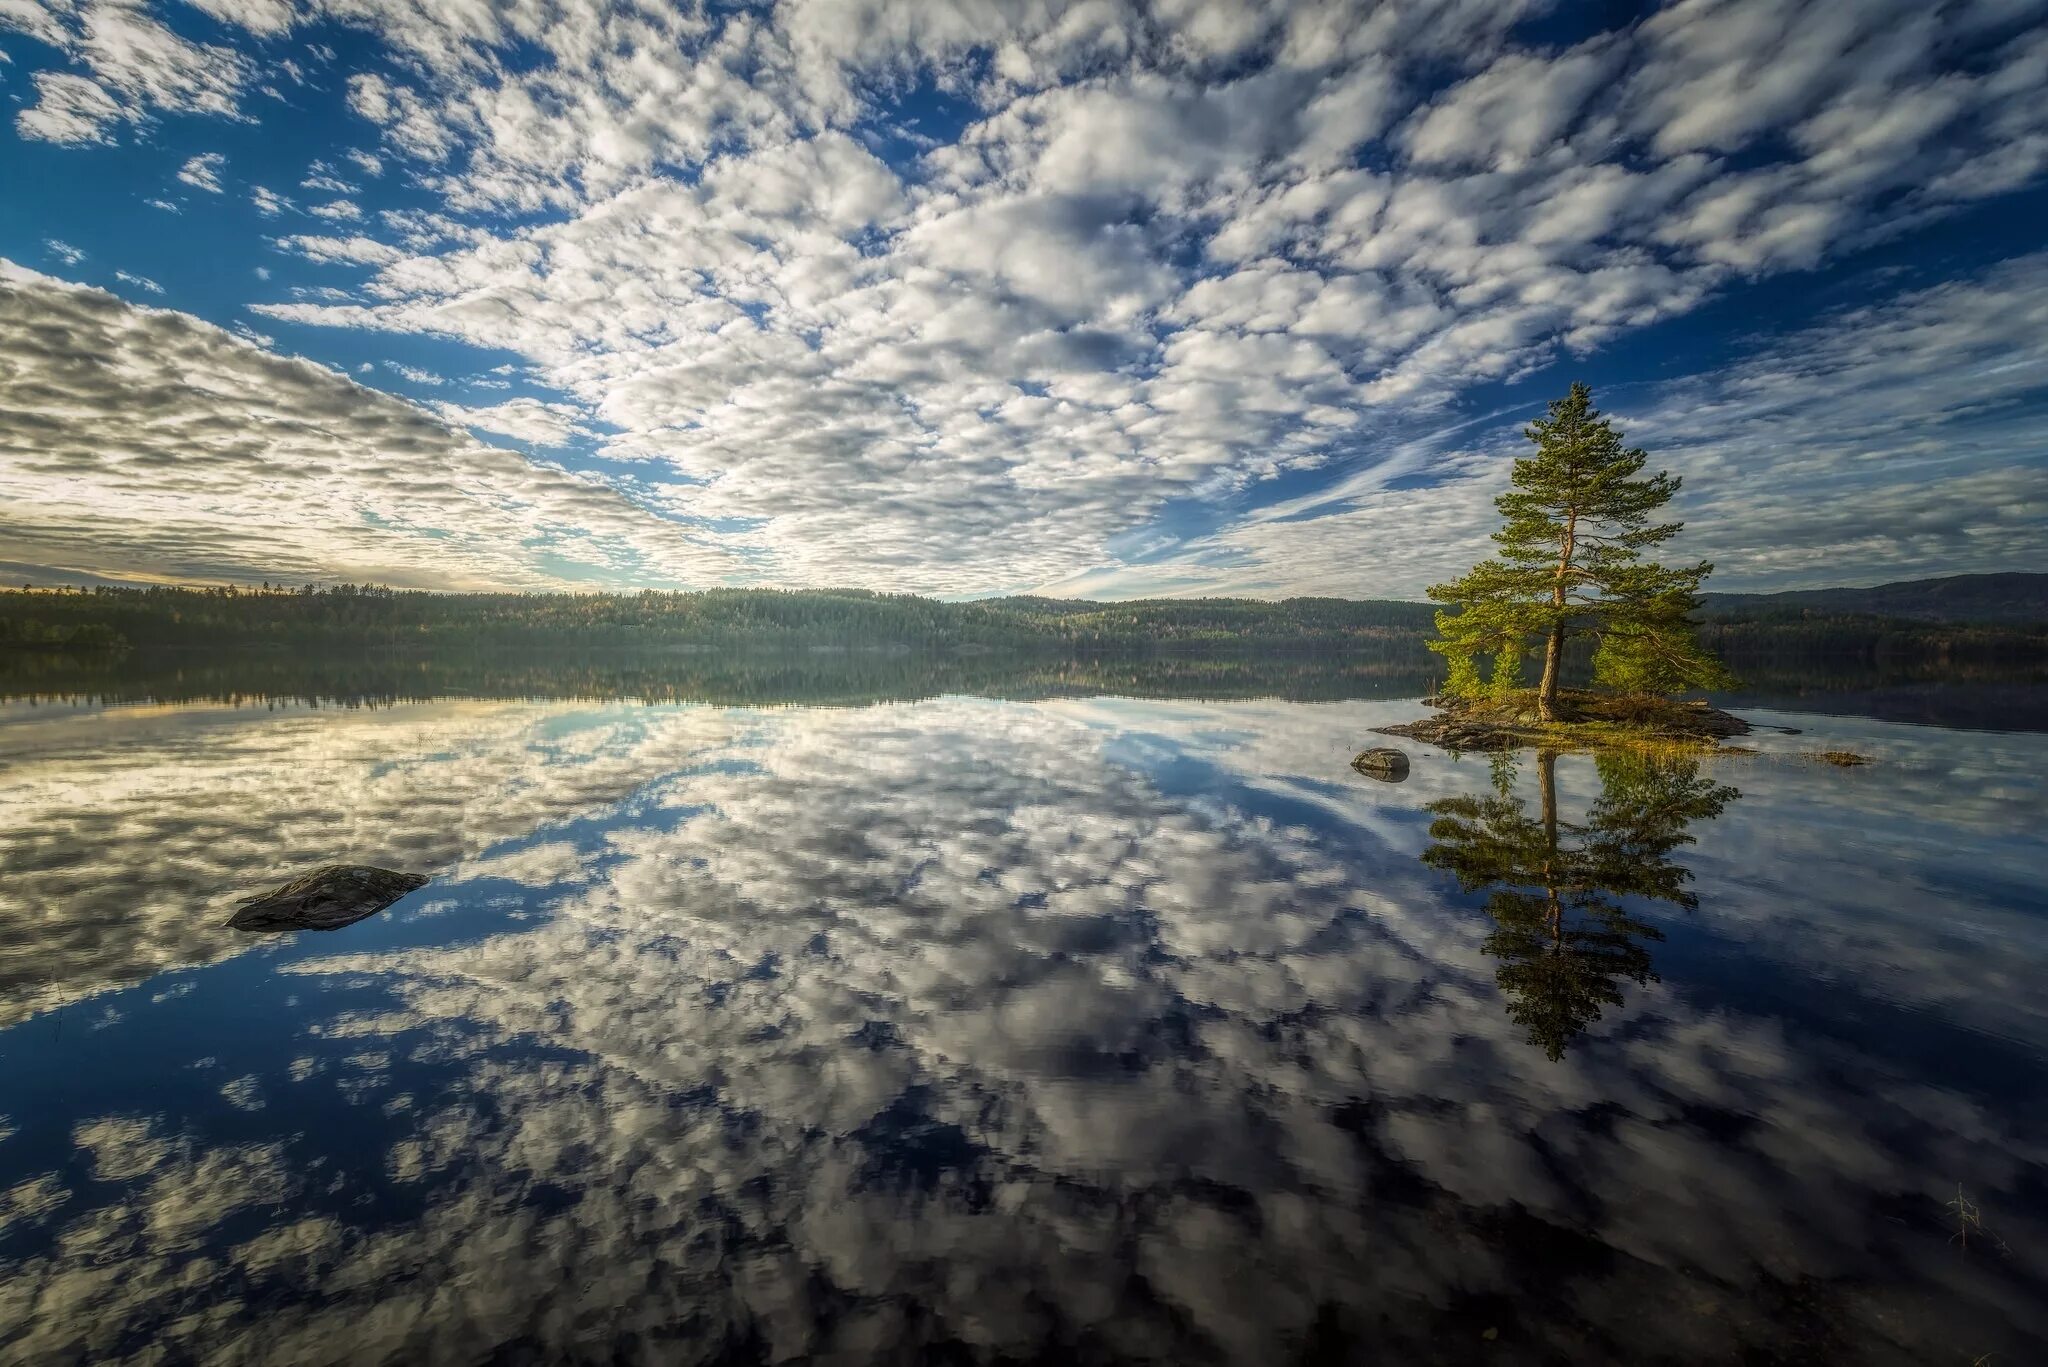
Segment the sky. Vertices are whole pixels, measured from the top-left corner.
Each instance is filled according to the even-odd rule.
[[[0,0],[0,577],[12,582],[367,582],[444,589],[855,587],[959,597],[995,594],[1411,597],[1483,556],[1523,425],[1579,378],[1655,464],[1683,476],[1673,557],[1713,559],[1716,589],[1765,590],[2048,567],[2048,0],[1686,0],[1658,6],[1525,0],[828,0],[699,6],[578,0]]]

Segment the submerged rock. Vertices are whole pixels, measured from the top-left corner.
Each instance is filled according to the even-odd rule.
[[[1384,782],[1400,782],[1409,775],[1410,762],[1406,753],[1395,747],[1375,747],[1362,752],[1352,760],[1352,767],[1361,773]]]
[[[241,902],[227,925],[242,931],[268,931],[294,929],[333,930],[352,924],[385,908],[430,881],[424,877],[370,866],[326,865],[294,879],[273,890]]]

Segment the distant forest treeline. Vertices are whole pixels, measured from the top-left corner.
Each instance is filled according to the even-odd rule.
[[[1275,603],[1235,598],[1101,603],[1022,597],[959,603],[862,591],[714,590],[623,594],[448,594],[343,585],[328,589],[284,591],[165,588],[0,592],[0,642],[60,645],[59,636],[93,629],[93,643],[155,648],[219,645],[511,646],[540,643],[634,646],[818,645],[860,647],[1109,648],[1239,646],[1315,648],[1416,637],[1432,623],[1429,605],[1304,597]]]
[[[1434,686],[1433,658],[1418,650],[1392,659],[1374,652],[1341,659],[1301,652],[1185,652],[1119,653],[867,651],[824,647],[790,651],[572,652],[559,659],[540,651],[462,651],[339,653],[266,652],[156,658],[117,653],[41,653],[0,659],[0,697],[70,703],[183,702],[373,706],[446,697],[698,703],[738,706],[847,706],[957,694],[1021,700],[1104,695],[1207,700],[1274,698],[1303,701],[1415,697]]]
[[[872,650],[832,646],[785,649],[392,650],[0,651],[0,698],[36,703],[93,704],[214,702],[240,706],[377,706],[439,698],[585,700],[754,706],[855,706],[955,694],[1018,700],[1100,696],[1206,700],[1278,698],[1302,702],[1417,698],[1440,686],[1442,665],[1416,638],[1336,652],[1217,650],[1123,652]],[[1744,664],[1745,703],[1824,711],[1848,697],[1852,710],[1933,724],[2042,730],[2037,684],[2048,681],[2048,660],[2019,665],[1908,659],[1877,666],[1863,660],[1796,656]]]
[[[1236,650],[1365,654],[1435,672],[1422,643],[1432,627],[1432,606],[1398,601],[1292,598],[1275,602],[1220,598],[1096,602],[1020,597],[957,603],[860,591],[715,590],[621,594],[450,594],[343,585],[327,589],[267,590],[102,587],[69,591],[0,591],[0,650],[135,651],[150,655],[223,650],[523,651],[797,649],[1141,654]],[[1878,665],[2028,663],[2048,660],[2048,626],[1934,623],[1794,605],[1781,600],[1722,597],[1702,617],[1702,640],[1738,671],[1798,662],[1855,660]]]

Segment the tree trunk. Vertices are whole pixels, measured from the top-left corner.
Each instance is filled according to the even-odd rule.
[[[1558,561],[1553,579],[1552,606],[1555,614],[1547,637],[1544,672],[1538,690],[1539,717],[1543,722],[1552,723],[1559,721],[1557,702],[1565,634],[1564,607],[1567,600],[1567,584],[1576,551],[1576,524],[1579,510],[1572,508],[1567,514]]]
[[[1544,670],[1538,691],[1539,716],[1543,722],[1552,723],[1559,720],[1557,699],[1565,634],[1564,622],[1560,619],[1552,624],[1546,643]]]

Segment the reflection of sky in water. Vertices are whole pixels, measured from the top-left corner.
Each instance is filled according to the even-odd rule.
[[[320,1361],[489,1357],[871,1361],[905,1354],[1265,1362],[1369,1343],[1410,1361],[1727,1360],[1745,1347],[1798,1360],[1961,1362],[2048,1339],[2048,931],[2037,883],[2048,740],[1776,715],[1812,734],[1758,737],[1764,756],[1712,764],[1743,795],[1681,851],[1700,909],[1647,904],[1657,972],[1552,1064],[1503,1013],[1478,896],[1421,863],[1432,799],[1489,790],[1486,762],[1423,754],[1405,785],[1370,784],[1346,767],[1369,727],[1411,705],[949,701],[825,711],[444,702],[373,710],[14,709],[0,734],[0,1358]],[[437,878],[389,912],[330,935],[243,938],[219,926],[237,895],[328,859],[383,863]],[[1961,1183],[2006,1248],[1953,1246],[1944,1203]],[[1589,761],[1557,765],[1560,805],[1581,813],[1601,790]],[[1824,742],[1876,755],[1879,766],[1841,773],[1786,756]]]

